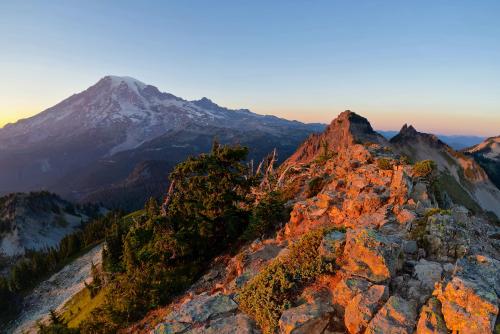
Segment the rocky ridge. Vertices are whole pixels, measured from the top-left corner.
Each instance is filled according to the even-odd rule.
[[[419,132],[413,126],[404,124],[399,134],[391,139],[390,143],[394,150],[400,154],[404,155],[414,162],[429,159],[435,162],[440,172],[437,183],[444,196],[437,198],[442,208],[446,208],[452,205],[452,203],[463,205],[473,212],[477,213],[482,210],[492,212],[500,219],[500,191],[491,181],[484,169],[471,157],[456,151],[433,135]],[[451,198],[451,203],[446,203],[448,198]]]
[[[274,238],[256,240],[233,257],[223,256],[215,260],[211,269],[185,295],[168,307],[168,316],[139,325],[129,331],[148,331],[152,333],[261,333],[411,333],[493,333],[497,324],[500,289],[500,227],[486,217],[450,201],[446,209],[440,208],[432,184],[433,174],[423,176],[415,172],[414,167],[387,141],[377,135],[365,119],[351,112],[344,112],[321,135],[312,136],[281,167],[277,185],[283,193],[294,194],[288,204],[292,208],[290,220],[281,227]],[[249,294],[247,288],[265,277],[268,268],[301,261],[297,248],[310,233],[320,233],[320,243],[311,253],[327,267],[310,278],[291,277],[294,292],[284,305],[270,315],[276,322],[270,325],[243,306],[241,296]],[[270,287],[269,295],[263,296],[256,308],[261,310],[280,293]]]
[[[477,162],[485,171],[494,184],[500,189],[500,136],[495,136],[497,137],[492,137],[485,140],[481,143],[472,147],[465,149],[463,152],[468,155],[471,155]]]

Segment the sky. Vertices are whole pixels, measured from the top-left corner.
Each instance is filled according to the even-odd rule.
[[[366,0],[354,1],[191,1],[4,1],[0,2],[0,125],[33,115],[90,86],[107,74],[129,76],[186,99],[198,99],[205,96],[221,105],[232,108],[247,108],[255,112],[308,122],[329,122],[340,112],[350,109],[368,118],[376,129],[397,130],[405,123],[413,123],[419,131],[447,134],[473,134],[491,137],[500,133],[500,1],[425,0],[413,1]]]

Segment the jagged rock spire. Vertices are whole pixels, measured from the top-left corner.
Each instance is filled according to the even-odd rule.
[[[338,115],[321,134],[314,134],[309,137],[288,160],[288,162],[300,162],[305,163],[314,160],[323,151],[325,147],[332,152],[337,152],[358,143],[363,143],[372,142],[382,144],[387,144],[387,140],[382,136],[373,130],[372,126],[367,119],[349,110],[346,110]]]

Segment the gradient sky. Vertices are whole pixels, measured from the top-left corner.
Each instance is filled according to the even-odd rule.
[[[303,121],[328,122],[344,109],[351,109],[368,118],[377,129],[399,129],[404,122],[412,123],[421,131],[450,134],[499,135],[500,129],[500,1],[438,1],[292,1],[1,1],[0,6],[0,125],[38,113],[74,93],[80,92],[107,74],[131,76],[183,98],[195,100],[205,95],[221,105],[233,108],[248,108],[255,112],[275,115]]]

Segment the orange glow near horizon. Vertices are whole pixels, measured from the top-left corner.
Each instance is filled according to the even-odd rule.
[[[395,111],[385,108],[374,108],[364,107],[356,108],[322,107],[308,108],[295,106],[290,108],[273,106],[261,107],[256,106],[250,107],[251,111],[261,114],[273,115],[284,118],[309,123],[329,123],[342,111],[349,109],[367,118],[375,130],[390,130],[397,131],[405,124],[412,124],[418,131],[430,133],[449,135],[457,135],[496,136],[500,134],[500,129],[497,115],[491,114],[474,115],[464,112],[457,112],[450,118],[450,112],[413,110],[409,108],[394,108],[400,110],[405,110],[405,112]],[[0,113],[0,128],[9,123],[14,123],[19,120],[39,114],[40,110],[31,106],[25,106],[13,111]]]

